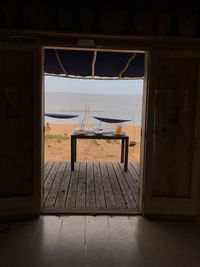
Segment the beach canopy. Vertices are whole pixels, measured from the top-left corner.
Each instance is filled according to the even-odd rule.
[[[45,116],[54,118],[63,119],[68,119],[77,117],[80,115],[75,115],[65,114],[61,114],[49,113],[45,113]]]
[[[72,78],[82,78],[101,79],[105,78],[112,79],[121,79],[144,78],[144,53],[124,52],[115,52],[93,51],[82,51],[59,49],[54,49],[46,48],[45,53],[44,70],[46,75],[51,75],[62,76]]]
[[[108,123],[121,123],[129,121],[130,121],[132,120],[123,119],[119,119],[109,118],[101,117],[91,116],[94,118],[100,121]]]

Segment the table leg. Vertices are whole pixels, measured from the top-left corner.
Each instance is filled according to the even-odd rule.
[[[124,161],[124,139],[122,139],[121,142],[121,163],[125,162]]]
[[[124,151],[125,155],[124,168],[125,173],[126,171],[127,173],[128,167],[128,149],[129,145],[128,147],[129,143],[129,137],[127,137],[125,141],[125,153]]]
[[[71,137],[71,169],[73,172],[74,168],[74,150],[75,146],[74,145],[74,139],[75,138]]]
[[[78,161],[77,160],[77,139],[75,139],[74,142],[74,162]]]

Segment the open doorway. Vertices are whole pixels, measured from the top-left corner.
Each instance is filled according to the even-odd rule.
[[[47,48],[43,51],[45,55],[45,85],[44,92],[45,96],[44,117],[45,132],[44,137],[44,197],[43,212],[50,213],[135,213],[139,213],[140,161],[141,131],[144,67],[144,54],[131,51],[116,51],[78,50]],[[79,134],[75,148],[76,160],[72,160],[73,147],[71,142],[73,134]],[[126,154],[128,155],[126,168]],[[129,139],[124,140],[124,136]],[[126,141],[128,145],[126,150]],[[72,161],[74,165],[72,170]]]

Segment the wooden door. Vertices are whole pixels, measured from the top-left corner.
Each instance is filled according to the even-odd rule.
[[[31,214],[40,214],[41,201],[41,139],[41,105],[40,101],[41,97],[41,84],[40,80],[41,74],[40,51],[35,45],[13,44],[0,44],[0,121],[1,125],[0,132],[1,147],[0,152],[0,216],[20,215]]]
[[[146,137],[144,175],[144,185],[143,196],[144,194],[143,208],[144,214],[187,215],[195,216],[197,212],[199,169],[199,150],[200,125],[198,122],[200,118],[199,106],[200,104],[200,86],[199,82],[200,72],[199,70],[200,64],[199,58],[200,54],[196,52],[191,53],[182,51],[158,51],[149,54],[148,88]]]

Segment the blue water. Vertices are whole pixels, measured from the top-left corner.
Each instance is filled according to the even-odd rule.
[[[87,105],[90,109],[89,123],[97,123],[98,121],[91,116],[110,117],[108,118],[124,119],[131,120],[130,122],[126,122],[126,124],[130,124],[141,125],[142,95],[115,95],[89,94],[69,93],[59,92],[45,92],[45,112],[71,114],[79,115],[79,117],[71,119],[63,120],[65,119],[57,119],[45,117],[45,122],[56,123],[81,123],[84,117],[84,112]]]

